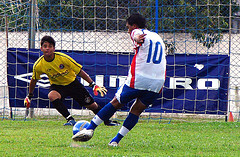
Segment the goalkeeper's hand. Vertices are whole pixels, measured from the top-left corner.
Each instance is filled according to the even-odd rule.
[[[27,94],[29,95],[25,97],[27,98],[24,99],[24,105],[26,108],[30,108],[31,103],[31,99],[33,96],[33,94],[29,93],[31,94]]]
[[[94,83],[96,82],[93,82],[88,85],[93,88],[94,95],[97,96],[99,93],[101,96],[102,98],[105,94],[106,96],[107,90],[104,86],[100,87],[99,86]]]

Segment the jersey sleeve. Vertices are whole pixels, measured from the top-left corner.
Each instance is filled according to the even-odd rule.
[[[36,62],[33,67],[33,70],[32,79],[36,80],[40,80],[41,79],[40,75],[42,74],[42,71],[41,73],[38,65],[37,67],[37,62]]]
[[[134,29],[131,34],[131,38],[133,42],[135,48],[142,46],[142,44],[138,43],[135,41],[134,42],[134,38],[137,34],[138,35],[144,34],[143,30],[139,29]]]

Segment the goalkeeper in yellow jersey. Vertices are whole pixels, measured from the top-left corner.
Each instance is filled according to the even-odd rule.
[[[29,93],[24,102],[25,106],[29,108],[30,106],[31,99],[33,96],[33,92],[35,88],[37,82],[40,78],[40,74],[46,74],[48,77],[51,85],[48,97],[53,105],[57,110],[68,122],[63,125],[69,125],[73,126],[76,123],[74,119],[70,114],[67,108],[63,103],[63,100],[68,96],[72,97],[80,106],[83,106],[91,110],[96,114],[100,111],[101,107],[97,104],[89,93],[83,85],[76,78],[76,74],[82,78],[89,83],[89,86],[93,88],[94,95],[98,95],[98,93],[103,97],[107,91],[104,87],[99,87],[89,76],[82,68],[82,65],[79,64],[73,59],[69,56],[63,53],[55,52],[55,40],[50,36],[44,36],[41,40],[41,50],[43,54],[34,64],[33,69],[33,73],[32,78],[30,82],[29,89]],[[120,124],[115,121],[107,120],[104,125],[112,126]]]

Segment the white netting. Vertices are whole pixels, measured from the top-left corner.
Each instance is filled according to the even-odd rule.
[[[105,0],[83,1],[72,0],[68,1],[56,0],[58,1],[38,0],[35,14],[36,20],[36,30],[35,39],[30,39],[35,41],[35,48],[39,48],[40,39],[45,35],[51,35],[56,41],[56,49],[61,50],[93,51],[110,52],[132,52],[131,41],[125,27],[125,20],[126,16],[135,11],[143,12],[150,22],[151,29],[155,30],[151,23],[155,21],[155,1],[140,1],[136,0],[122,1]],[[219,30],[225,29],[222,34],[221,42],[216,42],[214,47],[208,48],[194,38],[191,33],[186,30],[182,30],[175,28],[169,31],[159,33],[161,37],[169,43],[173,43],[176,53],[187,54],[230,54],[229,102],[228,100],[229,110],[237,114],[239,111],[239,86],[240,86],[239,56],[240,48],[238,43],[240,38],[239,31],[239,13],[235,13],[232,18],[233,27],[231,35],[228,28],[221,28],[221,24],[218,25]],[[29,48],[29,16],[31,1],[27,0],[12,0],[1,2],[0,19],[1,24],[0,36],[2,40],[0,42],[0,57],[0,113],[4,113],[5,111],[9,111],[7,81],[7,53],[7,47],[22,48]],[[219,14],[211,14],[212,8],[218,8],[218,13],[221,7],[229,7],[229,4],[209,4],[205,5],[202,1],[193,1],[190,6],[186,3],[183,5],[174,5],[174,7],[188,11],[179,18],[170,17],[168,23],[163,23],[167,21],[168,16],[164,9],[169,8],[170,4],[164,1],[158,8],[163,10],[164,16],[159,13],[159,17],[163,17],[165,21],[159,18],[159,25],[168,25],[173,24],[174,28],[179,26],[178,20],[182,18],[186,20],[186,25],[191,23],[191,19],[196,21],[200,19],[199,17],[195,19],[185,15],[192,11],[187,7],[193,6],[192,10],[199,8],[207,8],[209,12],[208,16],[214,19],[211,23],[223,18],[230,18]],[[50,114],[54,112],[48,108],[46,111],[40,109],[36,112],[40,115],[44,113]],[[195,28],[195,26],[189,26],[189,30]],[[199,10],[198,14],[202,14]],[[179,16],[175,14],[174,16]]]
[[[0,6],[1,7],[0,14],[0,38],[1,36],[0,45],[1,49],[0,58],[0,114],[4,115],[8,115],[9,113],[8,95],[7,82],[7,47],[13,46],[17,43],[24,43],[28,41],[22,39],[27,39],[28,38],[23,38],[19,40],[11,40],[11,37],[8,36],[8,32],[28,31],[20,28],[27,27],[28,23],[28,18],[27,20],[28,15],[29,1],[10,0],[12,1],[1,1]],[[15,34],[13,38],[15,38],[19,34]],[[22,36],[22,32],[20,36]]]

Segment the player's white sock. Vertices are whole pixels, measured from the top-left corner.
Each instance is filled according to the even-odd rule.
[[[128,116],[125,120],[122,127],[121,128],[116,136],[112,139],[110,143],[112,142],[116,142],[119,143],[119,142],[132,128],[137,124],[139,117],[140,116],[137,116],[131,113],[130,112]]]
[[[97,114],[98,115],[95,115],[93,119],[92,118],[90,125],[85,129],[91,129],[96,130],[94,129],[104,121],[108,120],[113,116],[116,111],[116,110],[112,104],[110,103],[109,103],[103,107]]]

